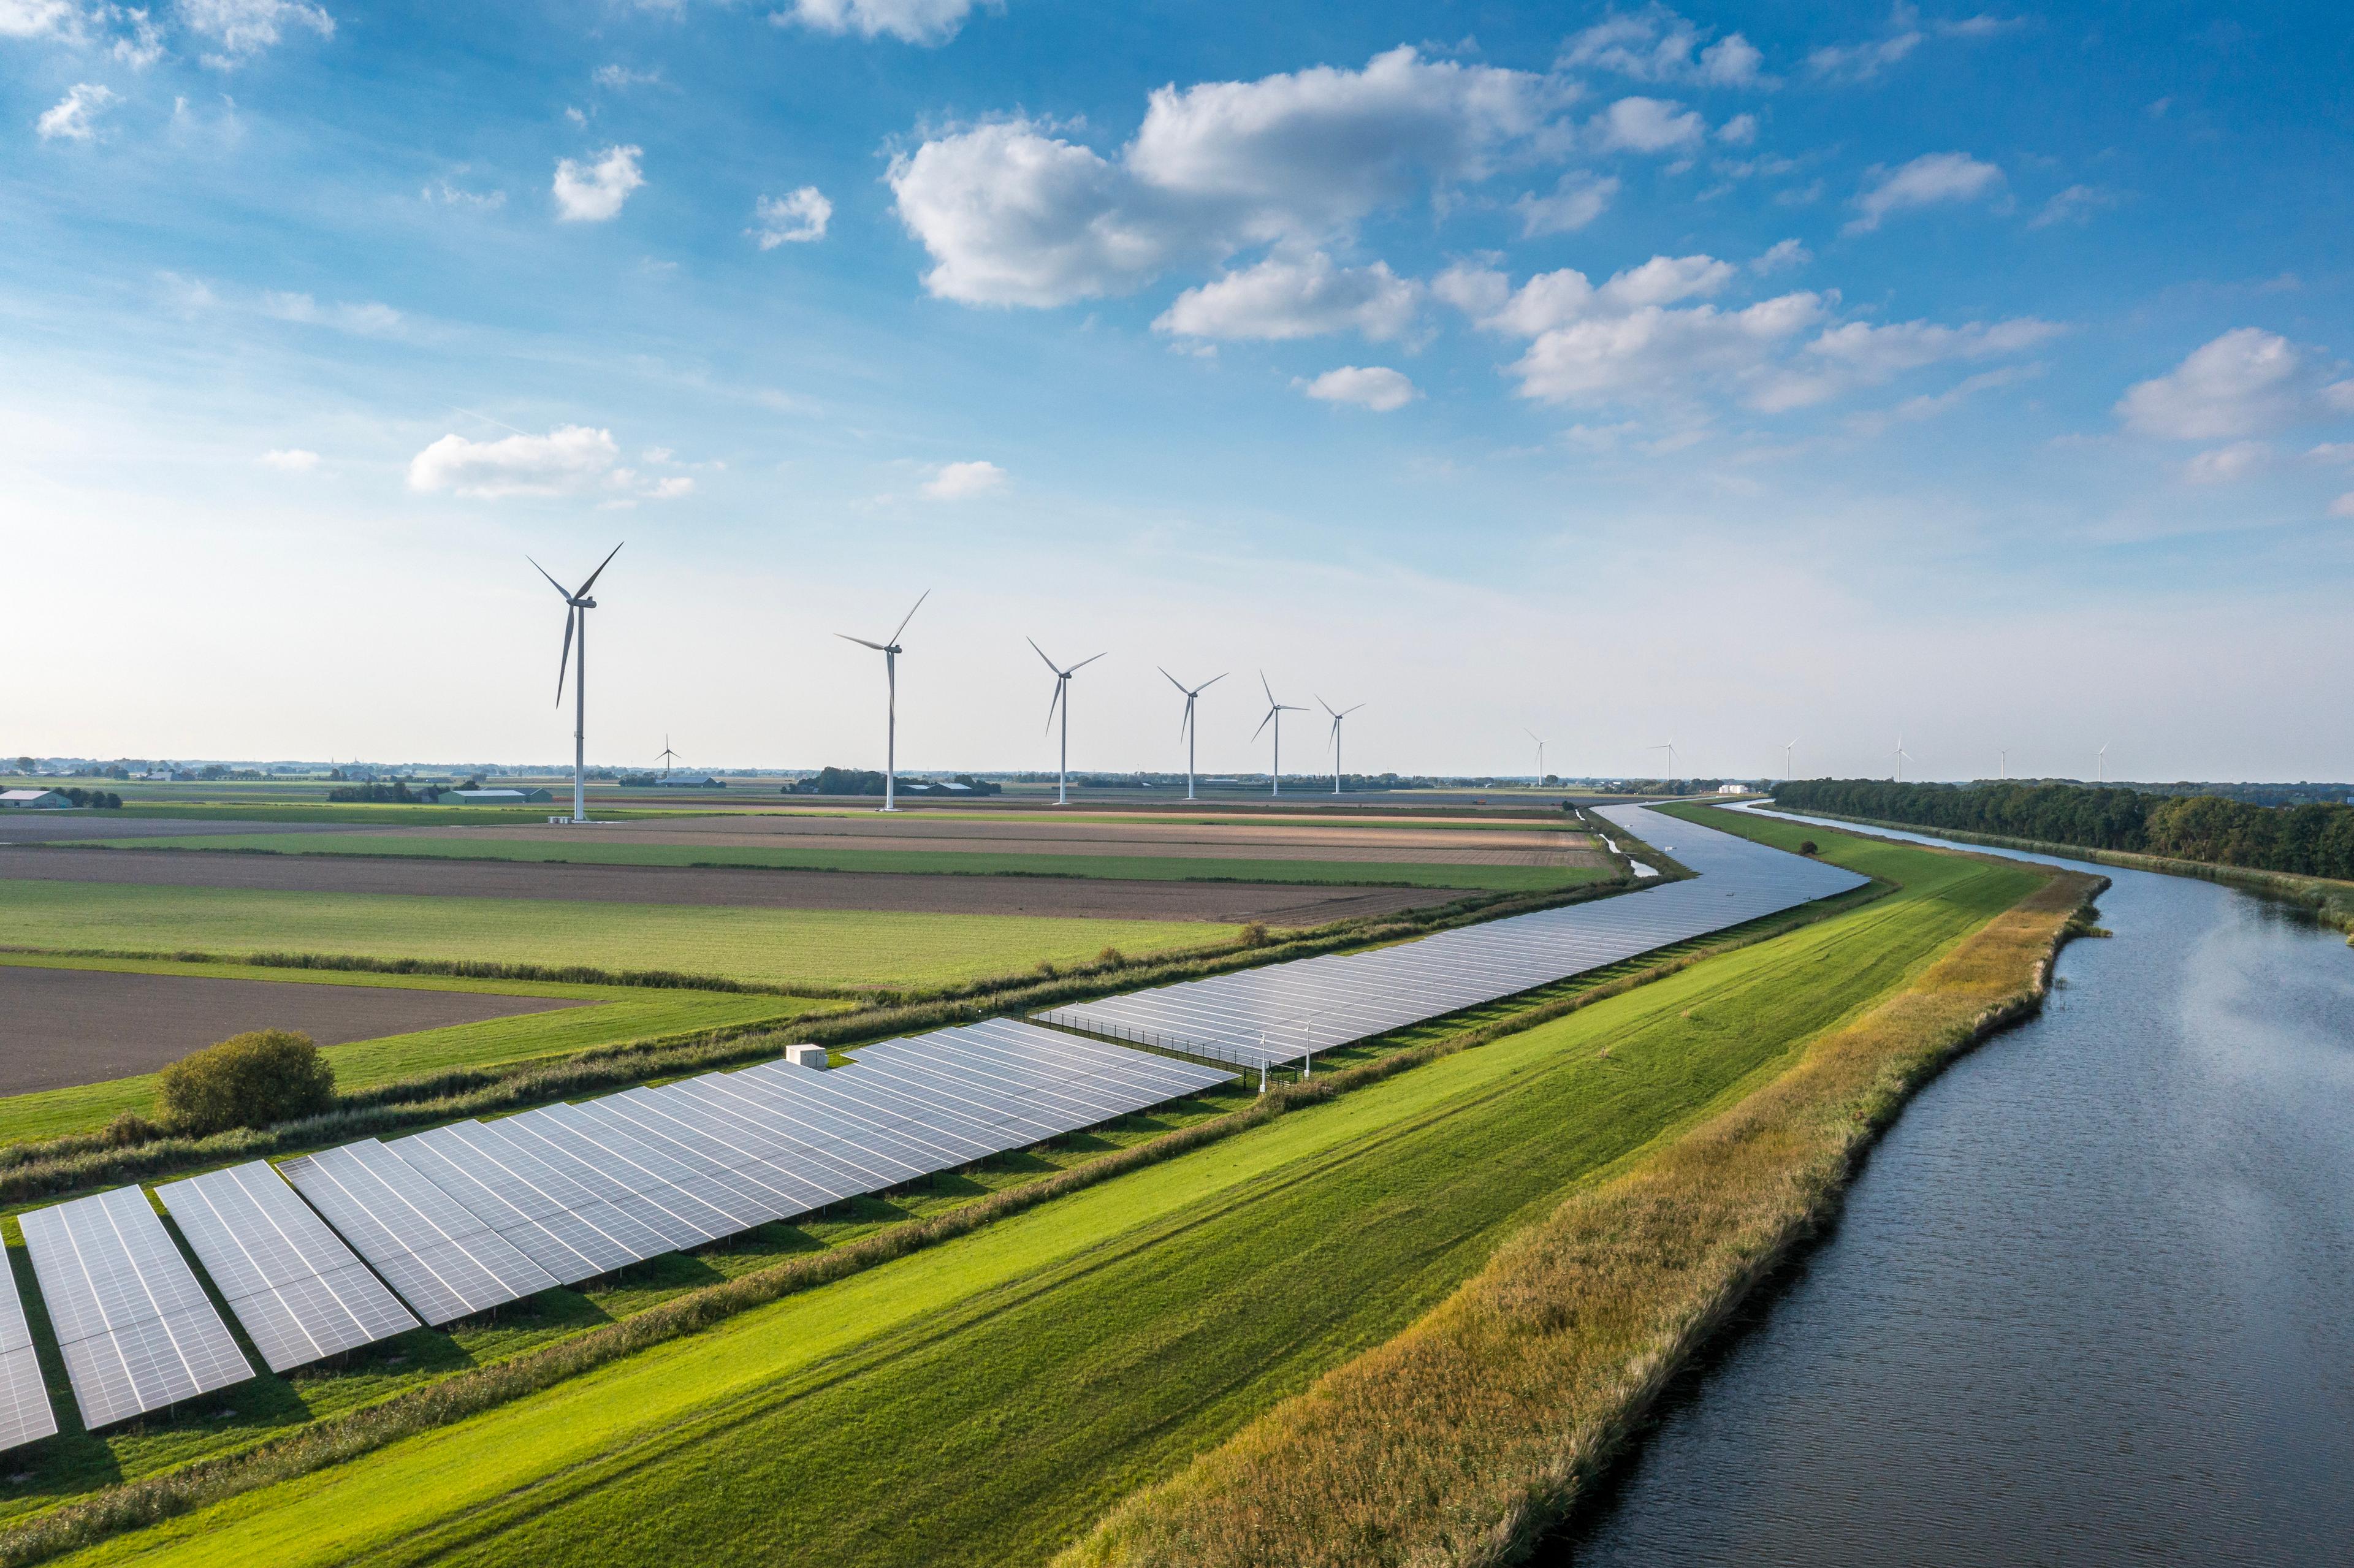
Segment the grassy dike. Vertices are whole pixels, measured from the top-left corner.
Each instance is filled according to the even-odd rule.
[[[971,1564],[1044,1561],[1126,1492],[1167,1476],[1326,1372],[1397,1334],[1480,1270],[1500,1241],[1554,1211],[1565,1192],[1599,1181],[1779,1077],[1808,1043],[1876,1006],[2040,885],[2038,874],[1971,858],[1842,839],[1838,853],[1899,891],[1540,1023],[1448,1039],[1280,1092],[1244,1112],[1002,1206],[983,1225],[904,1245],[850,1274],[737,1280],[745,1300],[622,1346],[638,1319],[574,1340],[575,1374],[550,1384],[492,1367],[472,1383],[499,1403],[467,1407],[464,1378],[432,1396],[441,1407],[362,1415],[391,1430],[315,1435],[325,1451],[259,1453],[212,1477],[158,1478],[162,1490],[35,1520],[0,1539],[0,1559],[25,1563],[88,1542],[87,1563],[640,1562],[693,1542],[698,1562]]]
[[[1832,1213],[1862,1153],[1914,1088],[1957,1052],[2041,1006],[2055,955],[2104,882],[2059,871],[2034,880],[2015,903],[1936,960],[1907,988],[1810,1043],[1787,1071],[1606,1182],[1580,1189],[1497,1251],[1482,1270],[1405,1332],[1326,1375],[1166,1481],[1127,1498],[1058,1561],[1058,1568],[1121,1568],[1133,1564],[1482,1564],[1511,1561],[1576,1507],[1589,1480],[1627,1438],[1662,1388],[1751,1288]],[[1811,835],[1845,863],[1857,842],[1817,827],[1680,812],[1787,849]]]

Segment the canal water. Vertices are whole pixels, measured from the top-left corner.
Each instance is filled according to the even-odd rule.
[[[1652,1430],[1605,1483],[1579,1527],[1546,1543],[1536,1560],[1555,1565],[2354,1563],[2354,950],[2299,912],[2211,883],[2052,860],[2112,877],[2100,919],[2115,936],[2070,945],[2044,1013],[1962,1058],[1920,1094],[1869,1159],[1834,1228],[1675,1389]]]

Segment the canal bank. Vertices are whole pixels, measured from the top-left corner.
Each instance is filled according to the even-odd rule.
[[[2100,908],[2115,940],[2071,944],[2044,1012],[1956,1062],[1921,1092],[1871,1156],[1830,1234],[1746,1307],[1736,1328],[1664,1400],[1655,1427],[1538,1561],[1556,1563],[2345,1563],[2354,1533],[2354,967],[2340,938],[2300,912],[2227,886],[2047,855],[2021,856],[2112,877]],[[1939,844],[1936,836],[1875,828],[1886,838]]]

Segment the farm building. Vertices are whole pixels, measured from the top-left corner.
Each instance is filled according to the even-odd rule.
[[[668,788],[723,789],[726,787],[726,780],[705,774],[666,775],[658,780],[659,787]]]
[[[550,791],[543,788],[492,789],[444,790],[438,797],[439,803],[452,804],[510,805],[546,802],[552,799]]]
[[[72,803],[64,794],[53,789],[16,789],[0,791],[0,809],[63,809],[70,807]]]

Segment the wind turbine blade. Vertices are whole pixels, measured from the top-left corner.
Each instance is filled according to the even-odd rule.
[[[1185,705],[1182,715],[1178,739],[1182,740],[1193,720],[1194,715],[1193,705],[1190,698]]]
[[[1035,642],[1034,639],[1025,638],[1025,640],[1046,665],[1058,678],[1064,673]]]
[[[1313,694],[1316,701],[1329,715],[1336,713],[1326,701],[1320,697],[1320,694]]]
[[[576,619],[580,612],[576,608],[568,607],[556,694],[556,703],[559,707],[563,699],[564,682],[568,667],[569,650],[573,640]]]
[[[1360,710],[1367,705],[1362,703],[1343,710],[1339,716],[1342,717]]]
[[[846,634],[836,633],[837,637],[878,652],[885,651],[885,645]]]
[[[1155,666],[1175,688],[1190,698],[1193,694],[1188,691],[1174,676],[1170,674],[1163,667]]]
[[[1260,734],[1264,732],[1268,723],[1273,720],[1279,710],[1274,707],[1270,707],[1269,711],[1263,718],[1259,726],[1254,730],[1252,738],[1255,741]]]
[[[1106,655],[1103,652],[1098,654],[1082,661],[1071,667],[1069,671],[1064,673],[1074,673],[1078,670]]]
[[[1210,686],[1214,684],[1219,681],[1226,677],[1226,673],[1223,673],[1204,683],[1203,686],[1195,689],[1193,694],[1198,695],[1200,692],[1204,691]]]
[[[1044,733],[1051,733],[1057,707],[1063,697],[1064,683],[1058,673],[1054,693],[1051,698]]]
[[[574,597],[542,567],[535,559],[527,556],[526,558],[557,590],[568,600]]]
[[[923,592],[890,638],[889,642],[895,645],[899,641],[900,634],[904,631],[906,625],[911,621],[914,615],[928,597],[929,588]]]
[[[613,552],[610,554],[583,584],[576,595],[570,596],[576,598],[586,597],[601,573],[623,546],[618,543]]]
[[[1267,695],[1271,707],[1277,705],[1274,696],[1262,669],[1260,673],[1263,689]]]

